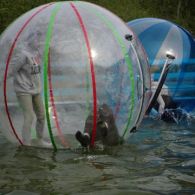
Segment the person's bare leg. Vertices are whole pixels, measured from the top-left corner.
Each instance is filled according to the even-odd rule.
[[[157,101],[159,104],[159,109],[158,110],[159,114],[163,114],[165,106],[165,103],[162,97],[161,93],[160,93],[157,99]]]
[[[44,107],[41,95],[39,94],[35,95],[33,95],[33,108],[36,115],[36,128],[37,138],[41,139],[43,138],[43,134],[45,122],[45,116]]]
[[[48,148],[52,147],[52,144],[43,140],[44,127],[45,123],[45,116],[44,107],[42,99],[41,94],[36,94],[38,95],[33,95],[33,106],[36,116],[36,131],[38,140],[37,144],[40,146],[45,147],[50,147]]]
[[[31,143],[31,129],[34,117],[33,105],[32,104],[32,96],[27,94],[25,95],[23,95],[17,94],[17,97],[20,105],[23,111],[24,121],[22,131],[22,136],[24,145],[30,145]]]

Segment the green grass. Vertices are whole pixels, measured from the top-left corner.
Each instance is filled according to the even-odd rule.
[[[137,18],[148,17],[153,17],[166,19],[175,22],[185,28],[192,33],[195,33],[195,1],[189,0],[130,0],[86,0],[86,1],[97,4],[106,8],[114,13],[120,17],[126,22]],[[35,7],[53,1],[51,0],[0,0],[0,33],[13,21],[19,16]]]

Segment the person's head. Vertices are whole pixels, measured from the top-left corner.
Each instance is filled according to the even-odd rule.
[[[35,49],[40,49],[41,45],[42,45],[41,42],[42,44],[41,38],[41,34],[42,36],[41,32],[37,31],[35,32],[33,32],[29,33],[29,34],[26,39],[25,42],[28,49],[37,50]]]
[[[96,137],[96,141],[102,141],[103,145],[115,145],[119,144],[120,138],[118,132],[118,130],[116,126],[114,116],[111,108],[106,104],[103,104],[98,107],[97,118],[97,122]],[[85,131],[88,132],[90,135],[91,137],[92,132],[90,131],[91,132],[86,131],[87,130],[91,130],[93,125],[92,115],[86,121]]]

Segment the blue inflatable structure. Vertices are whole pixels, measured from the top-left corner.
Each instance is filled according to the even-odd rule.
[[[178,25],[166,20],[155,18],[141,18],[128,22],[127,24],[135,33],[141,42],[148,56],[149,62],[153,71],[154,69],[153,76],[154,81],[158,81],[161,71],[166,59],[166,52],[172,52],[176,57],[170,69],[165,83],[168,86],[172,99],[179,105],[177,106],[193,112],[195,111],[195,42],[191,34],[186,30]]]

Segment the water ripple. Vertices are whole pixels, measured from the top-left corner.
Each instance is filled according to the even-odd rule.
[[[61,150],[56,153],[51,150],[37,149],[38,148],[21,147],[15,148],[15,146],[9,143],[0,134],[0,154],[1,158],[0,163],[0,194],[19,195],[26,194],[24,195],[67,194],[95,194],[99,195],[110,194],[141,194],[195,194],[195,132],[192,127],[187,128],[183,126],[173,125],[169,125],[160,121],[145,120],[136,133],[132,135],[124,145],[105,149],[104,151],[90,152],[84,152],[80,150]]]

